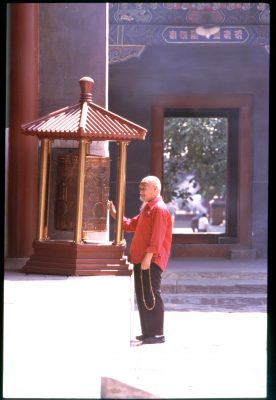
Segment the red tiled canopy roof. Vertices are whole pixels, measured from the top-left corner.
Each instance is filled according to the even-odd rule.
[[[34,135],[40,138],[75,140],[84,138],[99,141],[105,140],[116,141],[144,140],[147,132],[146,129],[103,108],[92,102],[92,89],[94,82],[90,77],[85,77],[80,79],[81,93],[80,103],[75,105],[66,107],[51,113],[34,121],[21,125],[22,133],[29,135]]]

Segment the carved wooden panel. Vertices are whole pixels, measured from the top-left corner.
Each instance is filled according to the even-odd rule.
[[[107,231],[107,203],[109,196],[110,161],[110,159],[106,157],[94,156],[86,156],[86,163],[85,188],[84,197],[83,220],[83,230],[92,231]]]
[[[94,156],[86,156],[85,171],[84,197],[83,212],[83,224],[82,229],[86,231],[107,231],[107,203],[109,196],[110,160],[108,157]],[[64,230],[74,230],[75,226],[76,212],[77,183],[78,167],[78,155],[72,154],[67,154],[58,156],[56,193],[55,204],[55,229]]]

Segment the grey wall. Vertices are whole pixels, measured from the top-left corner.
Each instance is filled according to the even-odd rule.
[[[106,70],[106,3],[40,3],[40,58],[39,62],[40,68],[40,85],[39,89],[40,95],[40,116],[66,106],[78,103],[80,95],[79,79],[84,76],[90,76],[95,80],[93,100],[101,106],[105,106]]]

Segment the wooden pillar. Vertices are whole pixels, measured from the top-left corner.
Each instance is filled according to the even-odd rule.
[[[85,168],[87,141],[82,138],[79,143],[78,169],[77,186],[76,212],[76,221],[75,228],[74,241],[77,243],[81,242],[82,234],[83,207],[84,199],[84,194],[85,172]]]
[[[8,181],[8,239],[7,256],[12,257],[28,257],[32,251],[32,243],[36,235],[38,200],[38,141],[36,137],[28,137],[20,132],[21,124],[37,118],[38,114],[38,17],[39,3],[15,3],[9,5],[10,15],[10,54],[9,65],[10,69],[9,117],[9,158]]]
[[[119,142],[119,150],[117,180],[116,206],[116,210],[117,210],[116,214],[115,231],[115,239],[114,244],[119,244],[123,242],[123,236],[122,223],[124,211],[125,197],[126,173],[126,147],[129,142]]]
[[[46,199],[47,191],[47,178],[49,155],[49,143],[50,143],[49,139],[42,139],[41,144],[41,157],[40,166],[39,199],[38,217],[38,221],[37,240],[43,240],[46,238],[45,231],[45,214],[47,198]]]

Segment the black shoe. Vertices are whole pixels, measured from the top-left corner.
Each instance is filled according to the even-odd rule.
[[[147,344],[164,343],[165,341],[165,336],[161,335],[157,335],[153,336],[147,337],[146,338],[142,340],[143,344]]]
[[[145,339],[146,337],[147,339],[147,336],[142,334],[143,335],[140,335],[136,336],[136,339],[141,341]]]

